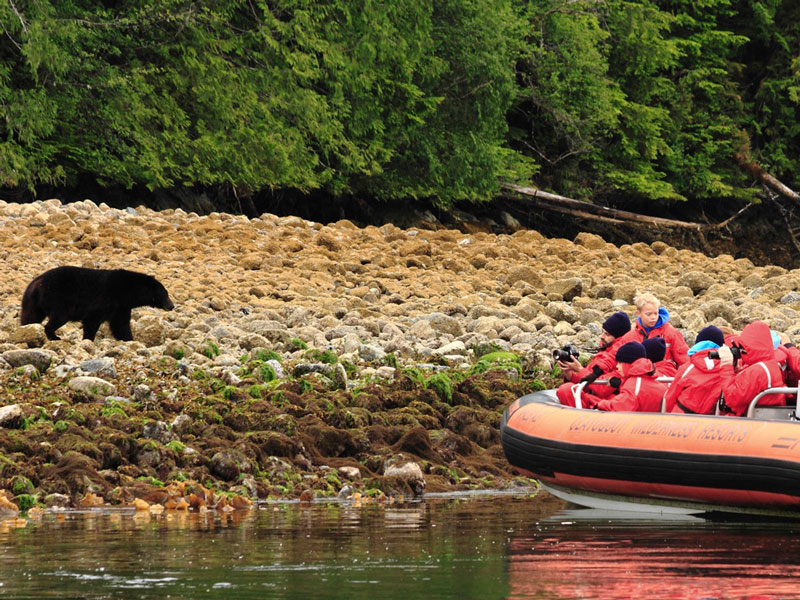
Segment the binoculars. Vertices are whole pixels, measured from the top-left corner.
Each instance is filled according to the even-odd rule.
[[[745,353],[744,349],[738,346],[731,346],[730,349],[734,360],[738,360],[742,357],[740,356]],[[708,353],[709,358],[719,358],[719,353],[715,350]]]

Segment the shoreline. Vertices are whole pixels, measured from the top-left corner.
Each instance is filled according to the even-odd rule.
[[[499,420],[505,407],[525,393],[557,384],[551,351],[571,342],[585,350],[594,346],[604,317],[620,309],[633,315],[632,298],[640,290],[657,294],[688,341],[707,323],[741,328],[749,320],[764,319],[775,329],[800,338],[800,272],[723,255],[713,258],[658,242],[613,246],[594,234],[578,234],[574,240],[550,239],[526,229],[510,235],[381,226],[360,228],[346,220],[324,225],[293,217],[262,216],[256,219],[213,213],[204,217],[179,210],[113,209],[87,201],[67,205],[51,200],[24,205],[0,203],[0,380],[4,394],[0,431],[0,486],[19,504],[76,506],[88,501],[119,505],[147,498],[209,506],[269,498],[335,497],[348,485],[363,497],[411,496],[461,488],[499,488],[515,480],[499,446]],[[26,283],[45,270],[65,264],[98,268],[125,268],[155,275],[168,289],[176,310],[135,309],[132,317],[133,342],[117,342],[104,324],[94,341],[81,340],[80,323],[69,323],[59,330],[62,341],[47,341],[41,324],[19,326],[19,302]],[[181,495],[163,491],[183,484]]]

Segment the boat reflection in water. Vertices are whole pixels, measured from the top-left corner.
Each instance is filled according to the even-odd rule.
[[[800,598],[800,525],[793,523],[716,523],[690,516],[670,516],[633,518],[631,513],[616,514],[588,509],[564,510],[538,525],[536,534],[510,538],[508,551],[510,592],[508,598],[589,598],[598,600],[628,598],[693,599],[779,599]]]

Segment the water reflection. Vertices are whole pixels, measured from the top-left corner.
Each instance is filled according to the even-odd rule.
[[[583,598],[600,600],[626,598],[713,599],[772,599],[800,597],[800,525],[791,523],[712,522],[694,517],[634,518],[591,511],[562,511],[539,523],[532,534],[514,537],[509,543],[509,598]]]
[[[79,598],[349,598],[513,598],[800,598],[800,526],[792,523],[715,523],[691,517],[679,520],[624,518],[606,513],[566,510],[561,502],[544,494],[537,497],[485,497],[469,500],[433,499],[423,503],[390,505],[325,503],[263,505],[251,511],[157,514],[116,511],[46,514],[34,520],[8,519],[0,522],[0,597]]]

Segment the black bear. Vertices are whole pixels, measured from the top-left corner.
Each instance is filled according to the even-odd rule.
[[[93,269],[70,266],[62,266],[47,271],[31,281],[23,294],[20,317],[21,325],[43,322],[44,317],[49,317],[44,331],[50,340],[57,340],[56,330],[69,321],[81,321],[83,326],[83,339],[94,339],[101,322],[108,321],[112,333],[118,340],[129,341],[133,339],[130,325],[131,309],[142,306],[150,306],[171,311],[174,307],[164,286],[152,276],[122,269],[112,270]]]

